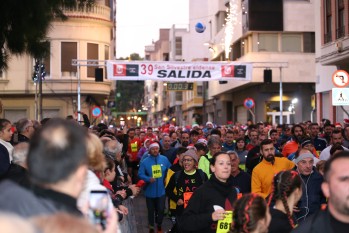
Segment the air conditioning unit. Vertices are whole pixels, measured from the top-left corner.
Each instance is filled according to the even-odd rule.
[[[337,52],[342,52],[343,47],[342,42],[343,41],[337,41],[336,44]]]

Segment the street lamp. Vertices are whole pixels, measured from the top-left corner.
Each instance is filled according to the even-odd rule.
[[[288,107],[288,111],[294,113],[295,108],[295,104],[298,103],[298,99],[297,98],[293,98],[295,99],[292,99],[290,106]]]
[[[120,120],[120,125],[122,128],[125,124],[125,121],[123,117],[121,117]]]

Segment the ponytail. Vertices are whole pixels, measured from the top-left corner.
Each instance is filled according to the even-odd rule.
[[[287,199],[295,189],[300,188],[301,188],[301,179],[296,171],[280,171],[274,178],[272,189],[273,189],[268,202],[269,206],[272,200],[272,199],[276,201],[276,200],[280,200],[282,203],[287,215],[290,224],[294,229],[295,225],[287,202]]]

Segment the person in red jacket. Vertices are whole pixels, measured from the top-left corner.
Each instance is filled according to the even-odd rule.
[[[302,127],[301,125],[294,125],[292,129],[291,128],[292,138],[291,140],[287,142],[282,151],[282,153],[284,157],[288,157],[291,154],[297,151],[301,140],[304,135],[305,137],[305,131]]]

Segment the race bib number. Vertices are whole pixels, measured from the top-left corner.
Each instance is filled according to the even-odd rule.
[[[133,143],[131,143],[131,152],[137,152],[138,150],[137,142]]]
[[[152,178],[161,178],[162,176],[162,174],[161,165],[153,165],[152,168]]]
[[[216,233],[228,233],[230,230],[232,222],[232,211],[226,211],[225,218],[222,220],[220,220],[218,221]]]
[[[185,192],[184,194],[183,192],[184,207],[185,209],[187,207],[189,200],[191,197],[193,193],[194,192]]]

